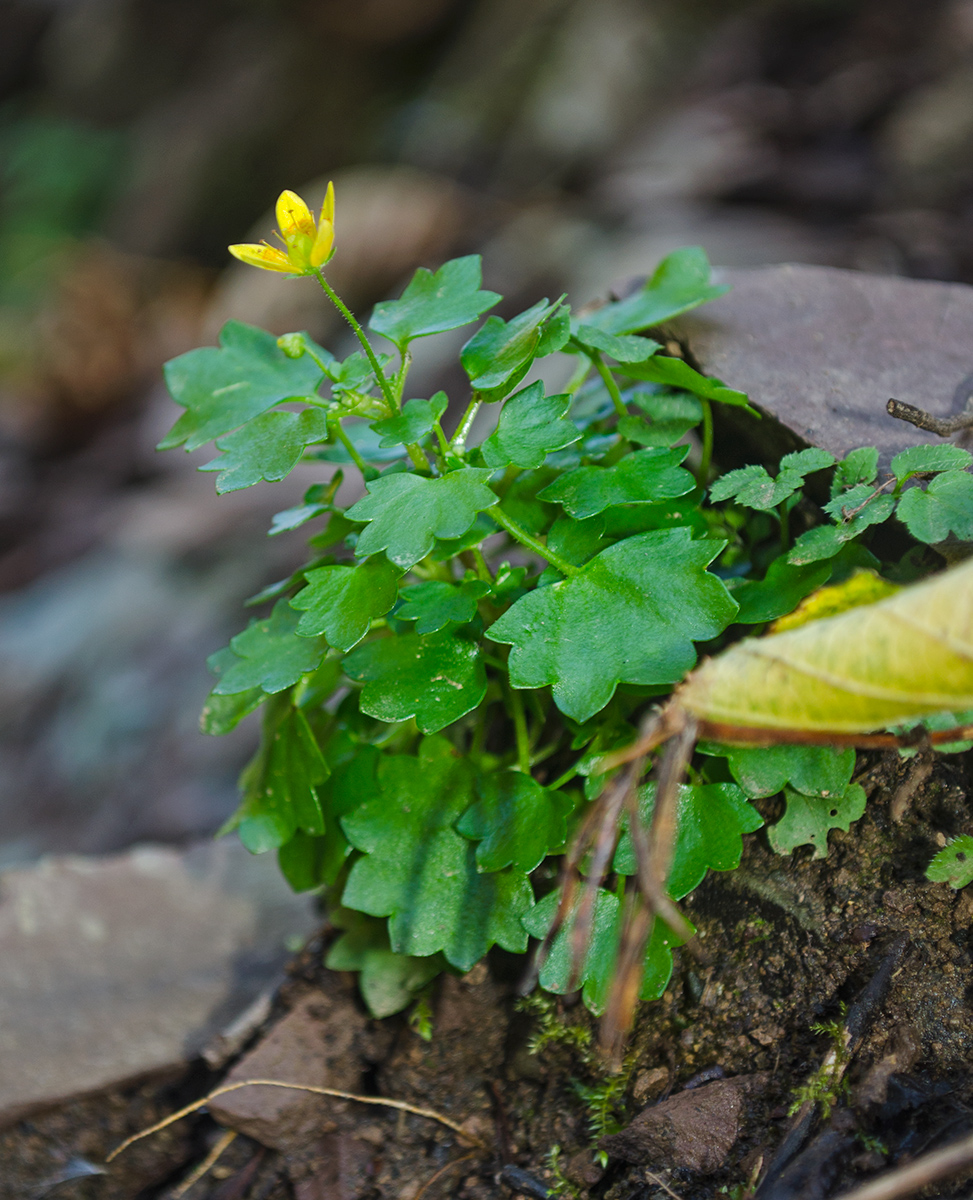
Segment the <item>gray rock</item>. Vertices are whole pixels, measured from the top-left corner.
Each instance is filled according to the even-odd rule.
[[[887,415],[885,405],[890,396],[944,416],[964,408],[966,382],[973,371],[973,287],[879,276],[823,267],[788,265],[766,268],[722,272],[721,278],[732,285],[731,293],[676,321],[673,328],[704,372],[748,393],[754,406],[769,418],[757,422],[739,410],[717,405],[717,456],[723,466],[736,466],[745,453],[770,461],[800,446],[817,445],[840,457],[860,446],[877,445],[882,469],[898,451],[935,438]]]
[[[0,1125],[32,1110],[155,1072],[174,1069],[191,1060],[281,977],[290,937],[307,938],[317,923],[311,900],[290,893],[271,855],[252,857],[234,840],[197,845],[184,852],[149,846],[108,858],[59,857],[0,873]]]

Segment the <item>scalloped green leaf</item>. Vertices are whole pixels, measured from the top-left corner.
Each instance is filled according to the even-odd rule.
[[[948,470],[936,476],[925,489],[913,487],[906,491],[899,500],[896,514],[918,541],[933,544],[944,541],[951,533],[961,540],[973,540],[973,475],[961,470]]]
[[[369,328],[401,347],[414,339],[458,328],[473,322],[502,299],[499,294],[481,289],[482,273],[480,255],[471,255],[448,261],[434,273],[425,268],[419,268],[399,299],[376,304],[369,322]]]
[[[563,847],[567,834],[567,820],[572,808],[571,799],[563,793],[544,788],[530,776],[518,770],[512,769],[479,777],[476,784],[478,799],[462,816],[456,826],[459,833],[479,843],[476,850],[477,867],[482,871],[496,871],[511,866],[527,874],[536,869],[547,855]]]
[[[831,498],[835,497],[843,491],[861,485],[875,484],[878,471],[878,450],[874,447],[861,447],[850,452],[836,465],[831,488]]]
[[[344,651],[351,650],[368,632],[371,621],[388,613],[396,602],[401,570],[382,555],[377,555],[353,566],[342,564],[329,565],[304,572],[308,584],[291,601],[291,607],[303,613],[297,626],[297,633],[305,638],[323,635],[329,645]]]
[[[621,930],[621,907],[617,895],[600,888],[595,903],[592,937],[577,983],[573,978],[571,939],[573,919],[568,920],[555,938],[540,970],[539,982],[544,989],[555,994],[565,994],[581,983],[584,1003],[593,1014],[600,1015],[605,1011],[614,977]],[[656,920],[648,943],[639,995],[642,1000],[655,1000],[663,993],[672,973],[672,949],[683,942],[663,922]],[[558,892],[554,891],[543,897],[524,919],[525,928],[534,937],[543,939],[553,921],[558,901]]]
[[[259,685],[227,696],[211,691],[200,714],[199,724],[202,733],[213,736],[222,736],[232,731],[246,716],[255,711],[266,698],[267,694]],[[231,667],[239,662],[238,657],[228,645],[208,657],[207,665],[218,680]]]
[[[243,425],[282,402],[316,395],[325,375],[308,355],[292,360],[279,349],[274,335],[233,319],[225,324],[219,335],[219,346],[194,349],[168,362],[164,369],[166,383],[173,400],[186,410],[158,446],[161,451],[184,445],[188,452]]]
[[[536,468],[542,465],[548,453],[561,449],[579,440],[583,434],[565,415],[570,408],[572,397],[566,394],[546,396],[543,383],[537,381],[508,398],[502,408],[495,431],[482,444],[480,449],[487,466],[501,468],[512,464],[522,468]]]
[[[359,647],[345,659],[344,670],[349,677],[365,684],[359,702],[362,711],[383,721],[394,722],[413,718],[423,733],[435,733],[475,708],[483,699],[487,684],[485,670],[477,643],[446,630],[425,636],[414,633],[378,638]]]
[[[746,394],[727,387],[717,380],[705,376],[698,372],[682,359],[658,353],[646,361],[639,363],[622,363],[615,368],[617,372],[632,379],[661,384],[692,393],[700,398],[723,404],[744,408],[755,417],[760,416],[749,404]]]
[[[637,292],[623,300],[608,304],[585,317],[586,324],[616,335],[635,333],[660,324],[726,293],[729,287],[710,284],[711,268],[704,250],[699,246],[677,249],[662,260],[653,274]]]
[[[472,579],[456,583],[448,583],[444,581],[426,581],[404,588],[401,593],[402,605],[395,614],[398,621],[415,621],[415,633],[422,635],[434,633],[450,625],[462,625],[472,620],[477,611],[477,601],[491,592],[491,585],[481,580]]]
[[[491,469],[466,467],[436,479],[405,473],[383,476],[366,484],[369,494],[346,511],[347,519],[369,523],[358,539],[356,554],[360,557],[370,556],[384,550],[390,560],[404,569],[410,568],[432,551],[437,538],[452,539],[461,537],[473,524],[478,513],[496,504],[497,496],[486,484]]]
[[[632,363],[643,362],[662,348],[660,343],[643,337],[628,335],[617,335],[606,332],[595,325],[580,322],[575,324],[572,335],[573,340],[589,351],[605,353],[622,363]]]
[[[258,686],[271,695],[295,684],[305,675],[318,667],[328,648],[323,639],[297,636],[299,617],[284,598],[275,604],[269,617],[251,623],[248,628],[231,639],[230,646],[238,661],[226,665],[213,693],[219,695],[232,695]]]
[[[866,794],[858,784],[850,784],[841,794],[828,798],[811,796],[784,788],[786,806],[784,814],[776,824],[768,828],[768,840],[773,850],[779,854],[789,854],[798,846],[810,843],[814,848],[813,857],[819,859],[828,856],[828,831],[836,828],[847,832],[853,822],[863,815],[866,804]]]
[[[787,455],[781,459],[778,477],[774,480],[762,466],[752,465],[726,473],[710,487],[710,498],[714,501],[733,499],[738,503],[759,511],[771,511],[802,487],[806,475],[833,465],[835,457],[825,450],[811,448]]]
[[[371,428],[382,436],[378,446],[383,448],[420,442],[431,433],[445,412],[448,406],[448,398],[445,392],[439,391],[429,399],[410,399],[403,405],[401,413],[397,416],[374,422]]]
[[[955,890],[968,886],[973,880],[973,837],[962,835],[952,840],[933,857],[926,871],[926,878],[933,882],[946,882]]]
[[[625,396],[626,401],[637,405],[643,415],[619,418],[617,429],[622,436],[639,445],[648,446],[669,447],[677,442],[702,421],[703,413],[702,404],[698,398],[685,392],[665,393],[649,393],[636,388],[629,391]]]
[[[460,360],[474,390],[484,399],[490,401],[499,400],[516,386],[528,369],[537,353],[545,327],[560,309],[560,300],[550,305],[545,298],[508,322],[496,316],[491,316],[461,350]]]
[[[829,560],[800,565],[791,564],[785,554],[772,561],[762,581],[748,580],[731,589],[731,594],[740,607],[735,621],[744,624],[755,624],[774,620],[793,611],[804,598],[826,582],[831,574],[832,564]]]
[[[963,448],[950,443],[942,443],[912,446],[894,456],[889,465],[899,485],[912,475],[922,473],[936,473],[954,469],[965,470],[973,463],[973,455]]]
[[[221,453],[219,457],[199,467],[200,471],[220,471],[215,484],[217,493],[222,494],[249,487],[261,481],[277,482],[285,478],[301,459],[307,446],[323,441],[329,435],[326,414],[320,409],[308,408],[298,413],[287,411],[273,411],[262,414],[235,431],[217,440],[216,447]]]
[[[782,791],[786,785],[803,794],[828,799],[843,793],[850,783],[855,764],[854,749],[790,745],[763,747],[732,747],[725,750],[731,774],[749,798],[769,797]]]
[[[679,790],[677,832],[672,864],[666,883],[666,890],[674,900],[679,900],[697,887],[709,870],[724,871],[736,869],[739,865],[743,849],[743,834],[752,833],[763,826],[763,818],[748,802],[742,790],[732,782],[700,785],[682,785]],[[618,874],[633,875],[637,872],[636,857],[627,819],[615,855],[613,868]],[[656,785],[652,783],[639,790],[639,810],[645,829],[649,826],[655,801]]]
[[[646,504],[685,495],[694,489],[695,481],[691,473],[680,467],[689,451],[689,446],[666,448],[655,447],[631,453],[610,467],[584,466],[565,473],[538,493],[538,499],[560,503],[573,518],[582,519],[594,516],[612,506],[626,504]]]
[[[390,944],[395,953],[424,956],[441,951],[452,965],[468,971],[495,942],[513,953],[526,950],[527,936],[521,921],[533,905],[533,893],[525,874],[512,870],[484,873],[477,871],[474,845],[454,830],[455,821],[473,801],[473,767],[443,738],[426,738],[417,756],[383,756],[378,772],[379,793],[341,820],[347,838],[363,855],[352,866],[342,898],[344,906],[388,919]]]
[[[551,686],[557,708],[580,723],[587,720],[607,704],[619,683],[645,685],[677,682],[696,663],[694,642],[715,637],[734,618],[737,608],[722,582],[705,569],[726,544],[716,540],[694,541],[686,528],[641,533],[607,548],[567,579],[524,595],[486,631],[488,639],[512,645],[508,662],[511,684],[519,689]]]
[[[372,1016],[381,1019],[401,1011],[414,1001],[421,990],[448,966],[442,954],[420,957],[397,954],[390,948],[387,923],[347,908],[328,913],[331,923],[345,932],[332,944],[325,959],[325,966],[332,970],[359,972],[358,984],[363,998]]]

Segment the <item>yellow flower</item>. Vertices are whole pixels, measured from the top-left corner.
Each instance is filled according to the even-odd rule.
[[[227,247],[232,255],[249,265],[290,274],[311,274],[330,259],[334,239],[334,186],[330,182],[317,224],[305,202],[292,191],[284,190],[275,205],[279,231],[278,235],[285,249],[279,249],[265,242],[254,244],[237,244]]]

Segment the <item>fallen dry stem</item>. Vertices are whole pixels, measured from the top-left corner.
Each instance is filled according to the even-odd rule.
[[[945,418],[941,418],[913,405],[890,398],[886,406],[887,412],[893,417],[907,422],[922,430],[933,433],[941,437],[947,437],[959,431],[973,426],[973,414],[968,403],[965,411],[957,415]]]
[[[238,1136],[236,1130],[226,1130],[213,1146],[202,1162],[190,1172],[188,1176],[170,1193],[170,1200],[179,1200],[201,1179],[213,1168],[223,1153]]]
[[[421,1198],[441,1177],[458,1165],[470,1160],[475,1157],[475,1153],[469,1153],[448,1162],[435,1172],[433,1176],[422,1186],[413,1198],[413,1200],[421,1200]]]
[[[434,1110],[413,1105],[406,1102],[386,1098],[360,1095],[320,1086],[300,1084],[268,1079],[249,1079],[216,1088],[205,1096],[179,1110],[163,1120],[127,1138],[107,1156],[106,1163],[110,1163],[127,1148],[136,1142],[161,1130],[204,1107],[219,1097],[250,1086],[264,1086],[296,1090],[369,1105],[382,1106],[413,1114],[439,1123],[451,1129],[461,1138],[483,1150],[488,1149],[483,1142],[446,1116]]]
[[[973,1165],[973,1134],[945,1148],[927,1154],[907,1165],[896,1169],[871,1182],[844,1194],[837,1200],[898,1200],[915,1194],[928,1185],[957,1174]]]

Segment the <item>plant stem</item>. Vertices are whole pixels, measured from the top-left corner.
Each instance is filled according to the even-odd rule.
[[[570,576],[578,573],[580,568],[568,562],[530,534],[504,512],[497,504],[486,510],[489,516],[515,540],[545,560],[563,575]]]
[[[780,548],[782,553],[788,550],[790,545],[789,526],[789,518],[787,504],[785,499],[778,507],[778,511],[780,526]]]
[[[703,415],[703,426],[702,449],[697,483],[704,490],[708,483],[712,460],[713,442],[713,431],[712,408],[710,401],[701,398],[701,403]]]
[[[412,353],[407,347],[400,350],[401,359],[399,368],[395,376],[394,385],[396,394],[400,403],[403,397],[405,381],[412,361]]]
[[[472,396],[457,428],[449,442],[449,448],[461,455],[465,450],[465,441],[482,402],[477,392],[473,392]]]
[[[600,351],[589,351],[591,359],[611,398],[617,414],[621,416],[627,416],[628,412],[617,383],[608,367],[604,363]]]
[[[340,418],[329,418],[328,424],[347,451],[352,461],[361,472],[366,481],[376,478],[378,474],[377,470],[366,463],[342,426]]]
[[[474,547],[471,552],[475,564],[478,577],[482,581],[491,584],[493,583],[493,578],[488,565],[479,547]]]
[[[572,374],[570,378],[563,388],[563,393],[568,394],[573,396],[584,382],[590,372],[591,366],[590,361],[583,355],[582,355],[578,366]]]
[[[391,411],[395,413],[400,411],[401,405],[380,365],[372,347],[362,327],[355,317],[327,281],[320,268],[316,268],[314,274],[328,297],[348,323],[360,342],[374,373],[376,380]]]
[[[526,717],[522,698],[518,690],[508,684],[506,689],[508,693],[510,707],[515,729],[518,766],[519,770],[525,774],[530,775],[530,751]]]
[[[410,443],[405,447],[411,460],[418,470],[425,474],[429,473],[429,464],[422,449],[418,443]]]

